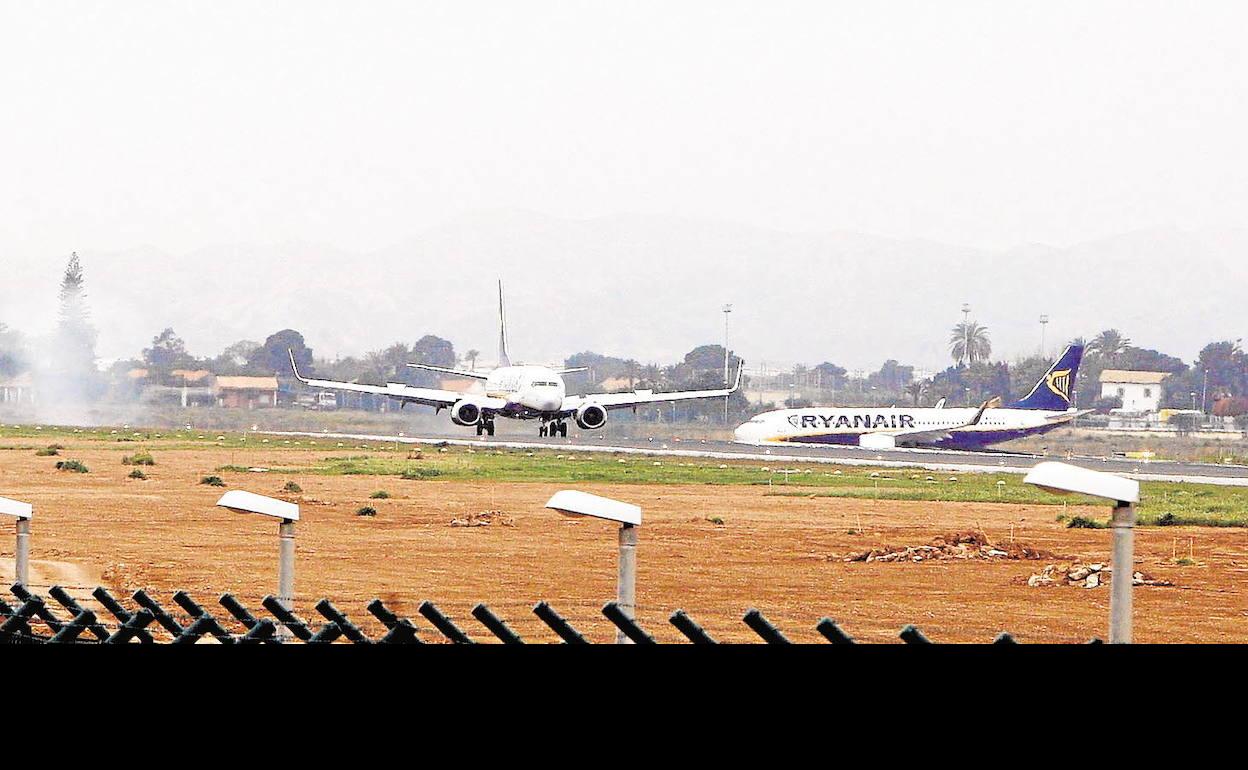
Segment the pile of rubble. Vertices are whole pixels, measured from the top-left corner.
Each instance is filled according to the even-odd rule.
[[[935,538],[927,545],[899,547],[882,546],[851,553],[842,557],[828,556],[829,560],[839,560],[847,562],[919,562],[937,560],[974,559],[1030,560],[1037,559],[1060,559],[1061,557],[1020,542],[994,543],[981,531],[966,531]]]
[[[1112,574],[1112,566],[1100,563],[1085,564],[1073,563],[1071,564],[1049,564],[1039,573],[1031,575],[1026,581],[1027,585],[1032,587],[1055,586],[1078,586],[1090,589],[1109,584]],[[1132,577],[1132,584],[1136,586],[1173,586],[1172,582],[1157,578],[1136,570]]]
[[[508,526],[514,526],[514,519],[498,510],[489,510],[470,514],[463,518],[455,518],[449,524],[453,527],[478,527],[495,525]]]

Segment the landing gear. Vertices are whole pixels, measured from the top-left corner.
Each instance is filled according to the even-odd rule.
[[[543,424],[539,429],[539,437],[554,437],[559,436],[567,438],[567,426],[566,422],[562,420],[558,420]]]
[[[478,422],[476,426],[476,432],[478,436],[485,434],[492,436],[495,434],[495,425],[492,419],[487,421],[485,420]]]

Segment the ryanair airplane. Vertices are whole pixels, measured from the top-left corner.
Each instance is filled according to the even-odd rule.
[[[1002,406],[998,397],[975,408],[943,408],[943,399],[933,408],[817,408],[776,410],[759,415],[738,427],[735,432],[735,441],[748,444],[824,444],[857,445],[865,448],[884,449],[899,446],[919,446],[964,449],[974,449],[1005,441],[1048,432],[1089,411],[1071,408],[1071,390],[1083,352],[1082,346],[1069,346],[1024,399]]]

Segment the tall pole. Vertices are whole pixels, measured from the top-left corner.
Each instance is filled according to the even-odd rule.
[[[1205,413],[1207,409],[1207,386],[1208,372],[1207,368],[1203,370],[1202,390],[1201,401],[1201,409],[1202,413]]]
[[[1046,314],[1042,314],[1039,319],[1042,330],[1041,350],[1040,352],[1042,357],[1046,355],[1046,336],[1047,324],[1049,321],[1049,316]]]
[[[732,310],[732,304],[723,304],[724,322],[724,379],[725,387],[727,387],[729,382],[729,316]],[[729,398],[726,395],[724,405],[724,419],[725,425],[728,421],[728,414]]]
[[[24,585],[28,584],[29,574],[29,557],[30,519],[19,517],[16,521],[15,575],[15,582]]]
[[[617,590],[617,603],[623,614],[631,620],[635,617],[636,550],[638,539],[637,527],[630,524],[623,524],[619,530],[619,544]],[[632,642],[623,631],[617,629],[616,644],[631,644]]]
[[[1132,640],[1132,588],[1134,572],[1133,559],[1133,531],[1136,518],[1135,505],[1121,502],[1114,507],[1111,521],[1112,537],[1112,565],[1109,640],[1110,644],[1129,644]]]
[[[279,578],[278,601],[289,611],[294,612],[294,569],[295,547],[295,522],[291,519],[283,519],[279,527]],[[291,634],[290,630],[283,625],[278,626],[278,636],[289,638]]]
[[[969,319],[970,305],[967,303],[963,303],[962,310],[964,317],[963,323],[964,331],[964,348],[963,355],[968,366],[970,362],[969,339]]]

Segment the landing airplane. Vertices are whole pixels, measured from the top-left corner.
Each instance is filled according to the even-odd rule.
[[[401,402],[433,406],[437,412],[449,408],[451,421],[458,426],[475,426],[477,435],[495,435],[495,417],[542,421],[539,436],[567,436],[567,419],[572,418],[581,429],[596,430],[605,426],[609,410],[663,402],[727,397],[741,387],[743,361],[739,366],[733,386],[725,389],[655,393],[651,390],[568,396],[562,376],[585,368],[555,368],[533,365],[512,365],[508,353],[501,281],[499,287],[499,314],[500,320],[499,367],[488,373],[411,363],[406,366],[484,382],[484,394],[465,394],[446,390],[423,388],[397,383],[380,386],[307,378],[301,375],[290,352],[292,371],[297,380],[311,387],[383,395]]]
[[[758,415],[735,429],[734,441],[747,444],[856,444],[865,448],[884,449],[899,446],[920,446],[974,449],[1009,440],[1051,431],[1090,411],[1070,408],[1070,394],[1083,352],[1081,346],[1069,346],[1027,396],[1016,402],[1001,406],[999,398],[988,401],[975,408],[943,408],[943,400],[934,408],[818,408],[777,410]]]

